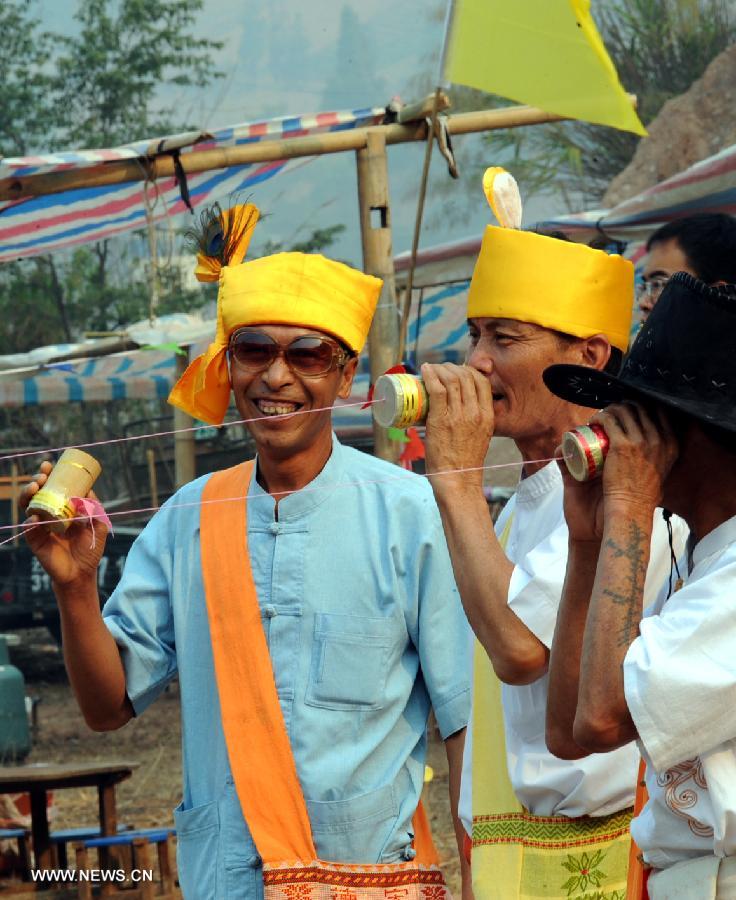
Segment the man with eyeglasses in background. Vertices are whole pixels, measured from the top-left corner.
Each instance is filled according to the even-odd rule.
[[[35,528],[27,540],[52,579],[61,614],[66,665],[85,719],[94,730],[115,730],[146,709],[176,674],[180,681],[183,728],[183,799],[175,814],[180,882],[186,898],[262,898],[264,847],[280,846],[290,862],[298,858],[290,817],[296,802],[308,812],[304,830],[320,860],[368,865],[432,860],[431,839],[422,843],[422,815],[415,813],[424,781],[427,719],[431,705],[447,749],[452,810],[456,813],[464,733],[469,713],[468,627],[459,600],[439,515],[429,484],[422,478],[340,444],[332,432],[330,408],[348,396],[380,292],[381,281],[319,255],[283,253],[242,263],[258,213],[251,205],[215,212],[200,234],[199,279],[219,282],[216,339],[176,384],[169,400],[202,421],[221,425],[231,397],[256,443],[257,461],[190,482],[155,515],[131,549],[120,584],[100,615],[95,572],[104,547],[105,527],[95,522],[96,544],[91,548],[89,530],[76,523],[63,538]],[[49,475],[46,463],[24,496],[26,503]],[[250,619],[239,629],[240,610],[252,599]],[[272,724],[254,750],[263,719]],[[262,687],[249,702],[253,682]],[[293,789],[278,791],[293,776]]]
[[[648,253],[641,282],[637,285],[637,297],[642,323],[647,318],[656,304],[665,285],[676,272],[683,271],[710,285],[726,283],[736,283],[736,219],[726,214],[703,213],[677,219],[664,225],[652,234],[647,242],[646,249]]]

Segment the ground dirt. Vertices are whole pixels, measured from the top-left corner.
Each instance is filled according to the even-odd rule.
[[[178,688],[173,684],[148,712],[115,733],[95,734],[85,725],[68,684],[60,650],[44,628],[21,632],[21,645],[11,649],[12,661],[25,675],[27,694],[38,699],[37,714],[38,722],[29,763],[87,762],[117,760],[138,763],[133,777],[117,787],[118,821],[140,827],[173,826],[172,810],[180,801],[181,779],[181,757]],[[459,897],[459,864],[448,804],[448,772],[444,746],[433,728],[431,737],[428,763],[434,771],[433,780],[427,785],[426,798],[435,839],[452,893]],[[92,788],[63,790],[56,793],[54,827],[66,828],[96,823],[98,819],[96,790]]]

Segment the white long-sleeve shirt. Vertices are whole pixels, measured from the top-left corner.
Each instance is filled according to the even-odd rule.
[[[736,517],[731,518],[700,540],[693,550],[693,568],[681,589],[642,622],[639,636],[632,644],[623,663],[626,700],[639,735],[639,742],[646,762],[649,802],[632,824],[632,833],[647,862],[660,869],[686,859],[711,854],[721,857],[736,855]]]
[[[502,691],[509,776],[517,798],[534,816],[607,816],[633,804],[639,756],[635,742],[608,754],[595,754],[579,760],[561,760],[551,754],[545,745],[545,721],[549,679],[546,675],[532,684],[519,686],[503,685]],[[551,646],[566,570],[568,546],[568,532],[563,511],[563,483],[557,464],[551,463],[520,482],[517,492],[504,509],[496,524],[496,532],[500,536],[512,514],[513,518],[505,551],[508,558],[515,564],[508,592],[508,605],[543,644]],[[650,562],[645,587],[645,606],[653,603],[670,572],[670,553],[665,523],[659,510],[655,515]],[[459,812],[466,830],[472,834],[472,719],[466,737]],[[676,554],[681,555],[688,530],[681,520],[673,518]]]

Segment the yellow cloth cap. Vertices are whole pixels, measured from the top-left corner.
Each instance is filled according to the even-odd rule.
[[[217,308],[217,333],[207,351],[192,362],[170,393],[169,402],[195,417],[211,424],[221,424],[229,404],[230,384],[226,355],[229,337],[238,327],[261,324],[295,325],[324,332],[337,338],[358,354],[365,344],[383,281],[317,254],[285,252],[233,266],[223,266],[220,272]]]
[[[603,333],[612,345],[625,352],[628,345],[633,308],[634,268],[631,262],[616,254],[612,255],[578,244],[534,233],[487,225],[471,282],[468,298],[467,318],[486,317],[515,319],[584,338]]]

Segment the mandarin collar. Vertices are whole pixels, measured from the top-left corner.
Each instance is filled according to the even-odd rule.
[[[533,474],[520,480],[517,490],[517,504],[531,503],[559,487],[563,481],[557,462],[553,460]]]
[[[333,432],[332,437],[332,452],[320,473],[305,487],[280,499],[278,505],[278,521],[282,523],[297,520],[307,516],[329,498],[342,478],[345,466],[344,459],[344,449]],[[256,478],[258,456],[256,460],[248,492],[249,499],[248,510],[249,521],[264,525],[268,525],[275,521],[275,499],[261,487]]]

